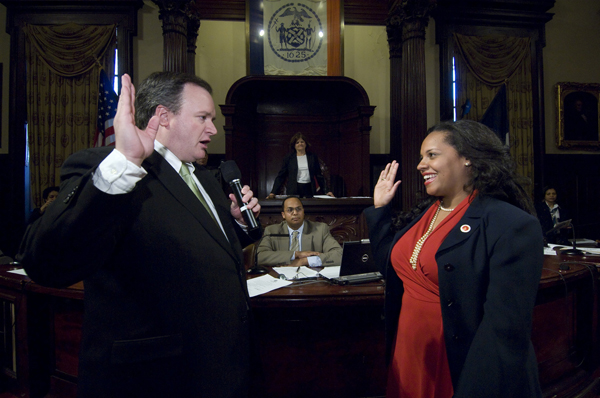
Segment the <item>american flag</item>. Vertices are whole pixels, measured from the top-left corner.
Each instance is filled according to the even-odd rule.
[[[113,123],[117,108],[118,98],[113,88],[113,85],[104,70],[101,70],[100,76],[97,127],[96,134],[94,143],[94,147],[98,147],[114,145],[115,140]]]

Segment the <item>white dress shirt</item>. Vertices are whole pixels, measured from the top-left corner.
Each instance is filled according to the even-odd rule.
[[[127,193],[133,190],[137,182],[141,180],[147,173],[143,167],[139,167],[127,159],[124,154],[115,149],[99,164],[97,171],[93,175],[93,182],[96,187],[103,192],[114,195]],[[202,194],[222,231],[227,237],[213,202],[193,172],[195,167],[190,163],[186,163],[192,177],[198,188]],[[154,144],[154,148],[175,170],[178,174],[183,162],[176,157],[171,151],[155,139]],[[238,223],[247,233],[247,226]]]
[[[297,182],[300,183],[306,184],[311,182],[309,168],[306,155],[302,155],[304,156],[297,156],[298,172],[297,178]]]

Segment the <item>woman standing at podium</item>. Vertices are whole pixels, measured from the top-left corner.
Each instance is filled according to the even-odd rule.
[[[322,173],[319,160],[316,154],[306,151],[310,145],[302,133],[297,133],[290,139],[290,148],[291,152],[285,156],[282,166],[276,177],[272,190],[266,199],[274,199],[277,194],[286,180],[286,194],[309,198],[313,197],[317,192],[317,183],[320,190],[320,194],[325,194],[334,198],[333,192],[327,190],[325,179]]]
[[[374,206],[365,210],[373,252],[386,278],[386,294],[385,305],[389,368],[387,396],[416,398],[541,397],[536,358],[530,339],[533,310],[543,262],[543,244],[539,222],[532,214],[533,207],[530,199],[520,183],[508,150],[491,130],[476,121],[443,122],[431,128],[421,147],[421,160],[417,167],[422,176],[429,199],[393,220],[390,203],[400,183],[395,181],[398,165],[395,160],[382,171],[374,192]]]

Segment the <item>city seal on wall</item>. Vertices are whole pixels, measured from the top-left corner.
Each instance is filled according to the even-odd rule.
[[[306,5],[301,3],[288,3],[276,10],[272,15],[269,21],[268,30],[268,35],[269,49],[278,57],[287,62],[303,62],[309,60],[317,55],[322,47],[324,37],[322,24],[316,12]]]

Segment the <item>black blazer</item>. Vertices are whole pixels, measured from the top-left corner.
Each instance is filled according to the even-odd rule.
[[[292,152],[285,156],[282,166],[275,180],[271,193],[278,194],[287,177],[286,190],[286,195],[297,195],[298,193],[297,185],[298,167],[296,152]],[[324,195],[329,192],[322,174],[318,157],[313,152],[306,152],[307,160],[313,194],[317,194],[315,181],[315,177],[321,189],[319,193],[320,195]]]
[[[440,300],[445,341],[455,398],[489,398],[498,397],[525,398],[542,397],[538,379],[537,360],[530,340],[533,309],[540,279],[543,260],[543,244],[539,223],[534,217],[507,203],[495,199],[476,196],[465,214],[443,242],[436,254],[439,276]],[[404,286],[390,263],[391,249],[400,238],[422,215],[396,234],[391,231],[391,208],[387,206],[376,209],[372,207],[365,210],[373,253],[386,278],[385,314],[388,361],[396,334]],[[466,233],[460,230],[465,224],[470,227]]]
[[[548,235],[545,234],[554,227],[551,214],[550,209],[544,200],[540,202],[535,203],[535,208],[539,222],[540,222],[543,234],[549,243],[554,243],[569,244],[568,239],[570,234],[568,229],[564,229],[556,231]],[[571,218],[569,212],[561,206],[559,206],[559,210],[560,214],[559,221],[565,221]]]
[[[29,276],[38,283],[53,287],[65,287],[83,279],[85,287],[85,307],[78,379],[78,397],[243,397],[247,395],[250,363],[250,336],[249,303],[241,247],[252,241],[230,216],[229,203],[212,174],[199,165],[195,173],[214,203],[227,235],[226,237],[179,175],[156,151],[142,164],[148,173],[129,194],[107,195],[93,186],[92,173],[112,149],[100,148],[81,151],[71,156],[62,167],[60,195],[40,220],[30,226],[23,241],[22,261]]]

